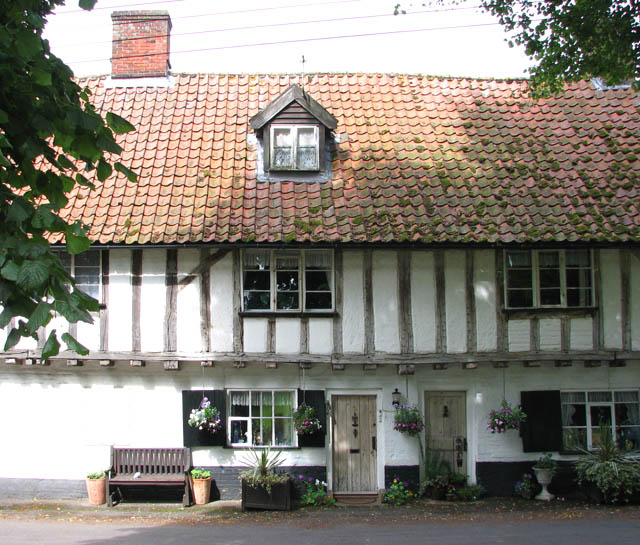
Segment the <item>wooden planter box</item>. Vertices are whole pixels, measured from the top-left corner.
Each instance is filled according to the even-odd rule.
[[[275,484],[271,487],[271,493],[269,493],[263,488],[254,488],[248,485],[246,481],[242,479],[242,508],[243,512],[247,508],[252,508],[272,510],[291,510],[291,481],[285,483]]]

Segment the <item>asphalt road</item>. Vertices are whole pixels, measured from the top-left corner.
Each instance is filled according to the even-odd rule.
[[[394,524],[370,522],[365,524],[360,522],[351,524],[348,520],[295,523],[279,521],[275,524],[199,524],[141,525],[123,522],[100,523],[49,521],[0,520],[0,545],[247,545],[398,545],[424,544],[429,545],[493,545],[497,544],[520,545],[640,545],[640,520],[631,518],[511,521],[498,521],[489,516],[482,522],[421,522],[405,521]]]

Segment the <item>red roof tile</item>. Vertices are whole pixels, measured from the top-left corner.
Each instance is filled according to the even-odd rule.
[[[323,183],[258,181],[256,143],[248,121],[300,78],[286,75],[178,75],[172,88],[104,88],[104,79],[94,78],[79,82],[91,88],[95,105],[102,111],[113,111],[132,121],[138,131],[121,137],[122,161],[139,175],[135,185],[116,172],[93,191],[78,189],[71,198],[65,213],[90,225],[90,238],[99,243],[251,243],[308,242],[523,243],[549,241],[638,241],[640,237],[640,155],[638,98],[632,89],[597,91],[588,83],[572,86],[563,95],[533,103],[525,95],[525,82],[437,78],[377,74],[319,74],[306,76],[305,90],[338,120],[331,166],[332,179]]]

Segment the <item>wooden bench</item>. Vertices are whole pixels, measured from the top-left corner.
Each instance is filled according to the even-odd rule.
[[[188,507],[191,503],[191,498],[189,472],[191,468],[191,448],[122,448],[111,446],[111,466],[107,479],[107,505],[112,507],[115,493],[117,492],[121,501],[122,497],[120,487],[135,486],[169,486],[184,487],[183,505]]]

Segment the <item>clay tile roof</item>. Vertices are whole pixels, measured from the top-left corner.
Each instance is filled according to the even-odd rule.
[[[352,243],[530,243],[551,241],[620,242],[640,240],[640,114],[637,95],[630,89],[596,91],[588,82],[571,86],[564,94],[535,103],[527,98],[525,81],[500,81],[375,74],[306,74],[304,92],[337,121],[331,136],[331,178],[326,181],[266,181],[258,177],[259,143],[249,123],[294,84],[300,84],[299,77],[283,75],[179,75],[170,88],[105,88],[102,77],[79,82],[90,87],[98,110],[115,112],[131,121],[138,130],[122,137],[122,162],[138,174],[138,183],[131,183],[115,171],[103,184],[94,179],[96,190],[77,189],[66,210],[69,218],[81,218],[90,228],[90,237],[99,244],[218,243]]]

